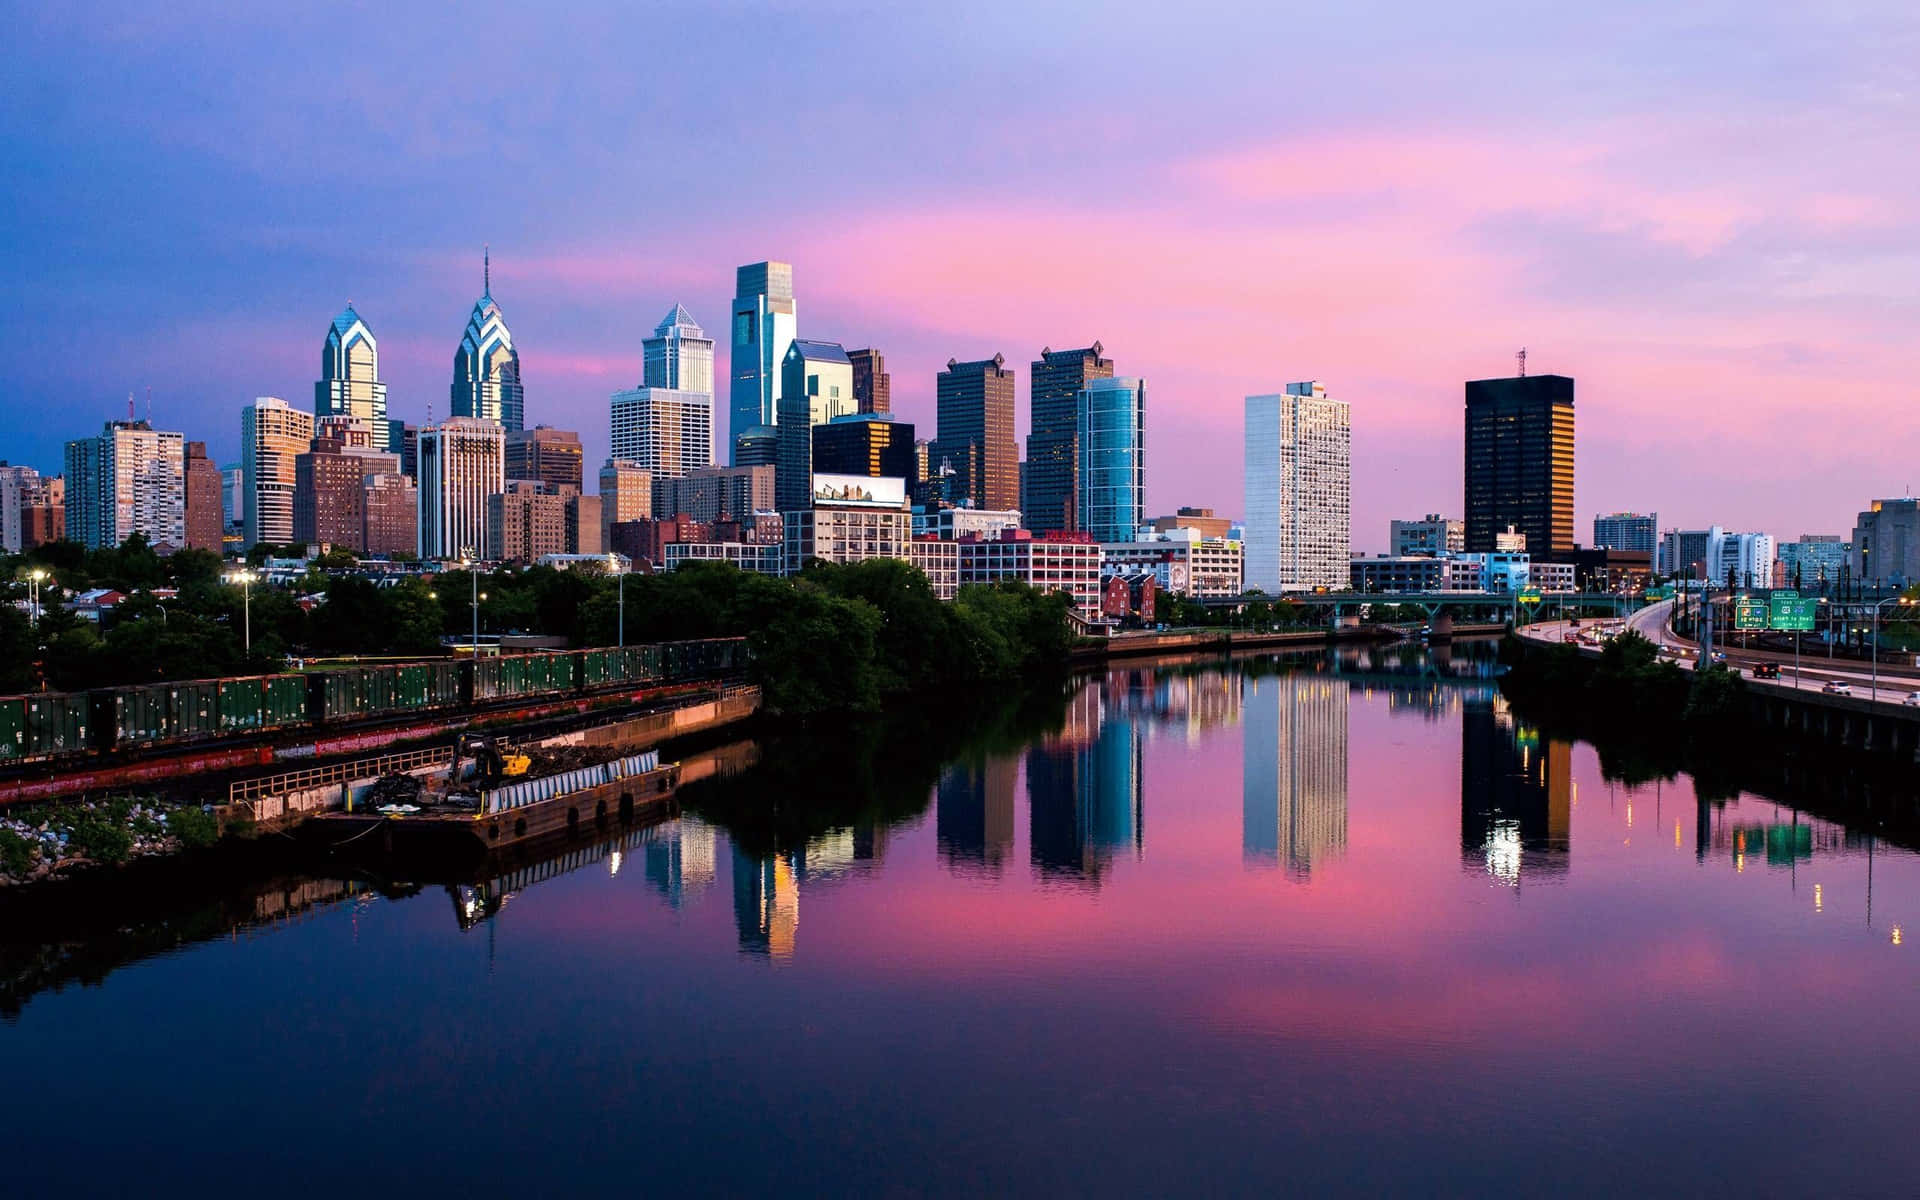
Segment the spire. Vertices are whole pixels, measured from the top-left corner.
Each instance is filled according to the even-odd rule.
[[[483,296],[490,296],[490,244],[483,244]]]

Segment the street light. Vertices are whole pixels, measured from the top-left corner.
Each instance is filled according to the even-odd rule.
[[[472,635],[470,646],[470,656],[477,659],[478,653],[478,633],[479,629],[478,604],[486,597],[478,591],[478,574],[477,567],[472,558],[473,552],[471,548],[462,548],[462,566],[469,572],[471,589]]]
[[[1891,596],[1876,602],[1873,606],[1873,618],[1870,635],[1870,653],[1872,665],[1871,683],[1870,685],[1872,698],[1877,701],[1877,661],[1878,639],[1877,628],[1880,607],[1890,603],[1898,603],[1905,606],[1916,602],[1904,596]]]
[[[247,654],[251,654],[250,619],[250,585],[257,577],[256,573],[249,569],[243,569],[227,574],[228,583],[238,582],[243,588],[244,638],[244,648]]]
[[[618,606],[618,646],[624,649],[624,582],[625,570],[621,569],[618,553],[609,551],[608,556],[608,569],[617,574]]]
[[[34,567],[27,572],[30,595],[30,605],[33,624],[37,628],[42,618],[40,595],[41,582],[48,577],[48,573],[44,568]]]

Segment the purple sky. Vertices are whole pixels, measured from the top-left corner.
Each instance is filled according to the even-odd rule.
[[[88,432],[151,387],[155,421],[236,455],[240,406],[262,393],[309,405],[326,323],[349,298],[378,333],[395,417],[445,414],[452,353],[479,285],[480,244],[493,244],[495,288],[522,352],[530,419],[582,430],[592,460],[605,455],[607,394],[639,380],[641,338],[678,301],[724,341],[734,265],[772,256],[794,263],[802,334],[886,351],[898,412],[931,435],[933,376],[948,358],[1003,354],[1018,367],[1024,436],[1027,365],[1040,349],[1102,340],[1122,371],[1149,379],[1149,507],[1198,503],[1239,514],[1241,396],[1316,377],[1354,405],[1354,545],[1383,550],[1390,516],[1460,511],[1460,381],[1508,373],[1523,344],[1532,370],[1578,378],[1578,536],[1598,510],[1658,509],[1664,523],[1843,533],[1866,498],[1909,492],[1920,447],[1920,206],[1920,11],[1908,3],[1608,5],[1358,3],[1292,13],[1272,4],[1104,4],[1073,12],[994,0],[957,6],[768,3],[654,7],[469,4],[414,13],[336,3],[261,13],[186,1],[131,17],[116,6],[4,4],[12,42],[0,133],[9,175],[0,230],[0,317],[16,348],[0,390],[0,456],[56,469],[62,440]]]

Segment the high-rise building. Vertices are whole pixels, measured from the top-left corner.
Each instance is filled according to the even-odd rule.
[[[1594,516],[1592,544],[1595,548],[1613,549],[1653,554],[1658,540],[1658,513],[1641,514],[1625,512]]]
[[[643,341],[643,386],[704,393],[711,399],[713,392],[714,340],[707,336],[685,307],[677,304],[654,329],[654,336]]]
[[[712,398],[709,393],[658,387],[642,387],[614,393],[611,400],[611,446],[614,459],[634,462],[659,475],[677,476],[713,464],[712,431]]]
[[[826,423],[812,427],[812,470],[817,473],[894,477],[909,480],[916,469],[914,427],[908,423],[893,421],[891,414],[884,412],[858,412],[834,418]]]
[[[379,378],[377,339],[350,303],[331,323],[324,340],[320,378],[315,384],[315,418],[345,416],[358,418],[368,425],[376,449],[398,453],[398,435],[387,415],[387,387]]]
[[[1080,398],[1093,380],[1113,378],[1114,362],[1102,356],[1104,347],[1097,340],[1088,348],[1057,351],[1043,347],[1040,358],[1032,363],[1030,378],[1030,422],[1021,505],[1029,527],[1037,532],[1072,531],[1078,519],[1077,473],[1080,461],[1077,444]]]
[[[1772,586],[1776,555],[1774,540],[1769,534],[1754,532],[1728,532],[1715,527],[1710,532],[1707,549],[1706,579],[1711,586],[1732,586],[1742,588],[1767,588]]]
[[[1920,502],[1910,497],[1872,500],[1868,510],[1859,513],[1851,536],[1848,564],[1852,579],[1857,582],[1894,584],[1902,587],[1920,581]]]
[[[453,361],[450,413],[457,418],[474,418],[495,421],[507,432],[523,429],[524,395],[520,359],[498,303],[490,294],[490,259],[483,275],[483,293],[474,306]]]
[[[732,304],[729,443],[736,448],[733,464],[743,466],[736,449],[747,431],[777,424],[784,363],[797,331],[792,265],[769,261],[739,267],[736,272],[736,295]]]
[[[185,544],[187,548],[205,550],[218,554],[222,553],[225,528],[221,471],[207,456],[204,441],[184,442],[183,480],[185,509],[184,518]]]
[[[488,545],[492,548],[489,556],[508,563],[531,564],[544,555],[568,553],[566,497],[544,491],[536,481],[514,480],[506,482],[506,491],[487,496]]]
[[[245,481],[243,527],[245,546],[267,543],[280,544],[292,541],[296,457],[310,449],[314,433],[314,417],[275,397],[261,397],[242,410],[242,450]]]
[[[867,348],[848,351],[853,368],[853,382],[856,412],[863,414],[886,414],[891,412],[890,385],[890,374],[885,370],[884,355],[876,349]]]
[[[1020,503],[1020,477],[1019,454],[1014,432],[1015,372],[1004,367],[1004,355],[997,354],[990,359],[963,363],[952,359],[937,377],[937,434],[931,457],[951,464],[954,471],[951,500],[955,503],[996,510],[1017,509]]]
[[[238,536],[242,534],[244,527],[245,499],[245,472],[243,463],[230,463],[221,466],[223,513],[228,534]]]
[[[1465,386],[1465,514],[1468,552],[1494,552],[1496,534],[1511,525],[1524,535],[1529,552],[1536,557],[1572,552],[1574,547],[1573,520],[1575,469],[1574,379],[1565,376],[1543,375],[1469,381]]]
[[[326,544],[359,553],[367,553],[365,500],[369,476],[399,474],[399,458],[354,437],[355,430],[334,428],[323,432],[349,435],[316,438],[308,452],[296,456],[293,528],[293,540],[310,545]]]
[[[489,542],[487,497],[504,492],[504,430],[493,420],[455,416],[438,426],[422,429],[419,442],[419,552],[422,557],[451,560],[468,557],[484,560],[496,557],[499,550]]]
[[[1686,530],[1674,529],[1665,532],[1661,537],[1657,550],[1655,569],[1666,576],[1705,579],[1710,543],[1717,531],[1710,529]]]
[[[599,471],[601,542],[603,546],[611,546],[611,525],[652,518],[653,473],[639,464],[610,458]]]
[[[1420,556],[1437,557],[1465,552],[1465,522],[1437,514],[1428,514],[1417,520],[1394,519],[1390,523],[1390,554],[1394,557]]]
[[[107,421],[100,435],[65,443],[65,536],[90,548],[114,548],[136,533],[143,535],[151,546],[181,548],[186,544],[185,516],[184,439],[180,433],[153,430],[146,421]]]
[[[1104,542],[1131,542],[1147,517],[1144,486],[1145,383],[1137,377],[1105,377],[1090,380],[1078,399],[1076,494],[1076,529]]]
[[[24,549],[24,523],[31,520],[31,509],[46,503],[45,497],[49,483],[59,483],[58,476],[51,480],[44,479],[34,467],[12,466],[0,459],[0,552],[18,554]]]
[[[1348,403],[1328,397],[1322,383],[1290,383],[1284,393],[1245,398],[1245,517],[1244,570],[1246,587],[1274,594],[1325,587],[1339,589],[1349,584],[1351,418]]]
[[[376,556],[412,555],[418,552],[419,503],[417,486],[413,478],[399,473],[367,474],[363,480],[361,511],[363,515],[363,548],[365,553]]]
[[[583,450],[578,433],[554,428],[543,424],[528,430],[508,431],[505,440],[505,477],[511,480],[531,480],[543,484],[554,495],[567,486],[579,492],[583,485]]]
[[[812,505],[812,427],[854,412],[852,365],[844,349],[836,343],[794,339],[788,348],[784,366],[777,426],[778,450],[775,500],[780,511],[798,510]]]
[[[680,478],[662,477],[653,481],[653,512],[665,517],[686,516],[696,523],[711,525],[721,522],[750,522],[754,514],[775,511],[775,468],[771,466],[707,467]],[[621,518],[630,520],[651,514],[643,512]]]
[[[1841,567],[1847,560],[1848,540],[1840,535],[1822,535],[1806,534],[1796,541],[1781,544],[1778,548],[1778,557],[1783,569],[1784,586],[1799,589],[1822,590],[1838,581]]]

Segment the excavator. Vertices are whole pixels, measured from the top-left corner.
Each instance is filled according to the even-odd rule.
[[[478,782],[482,787],[525,775],[531,764],[529,756],[517,752],[492,736],[478,733],[461,733],[456,741],[452,763],[447,778],[447,793],[451,794],[459,788],[462,760],[470,757],[476,764]]]

